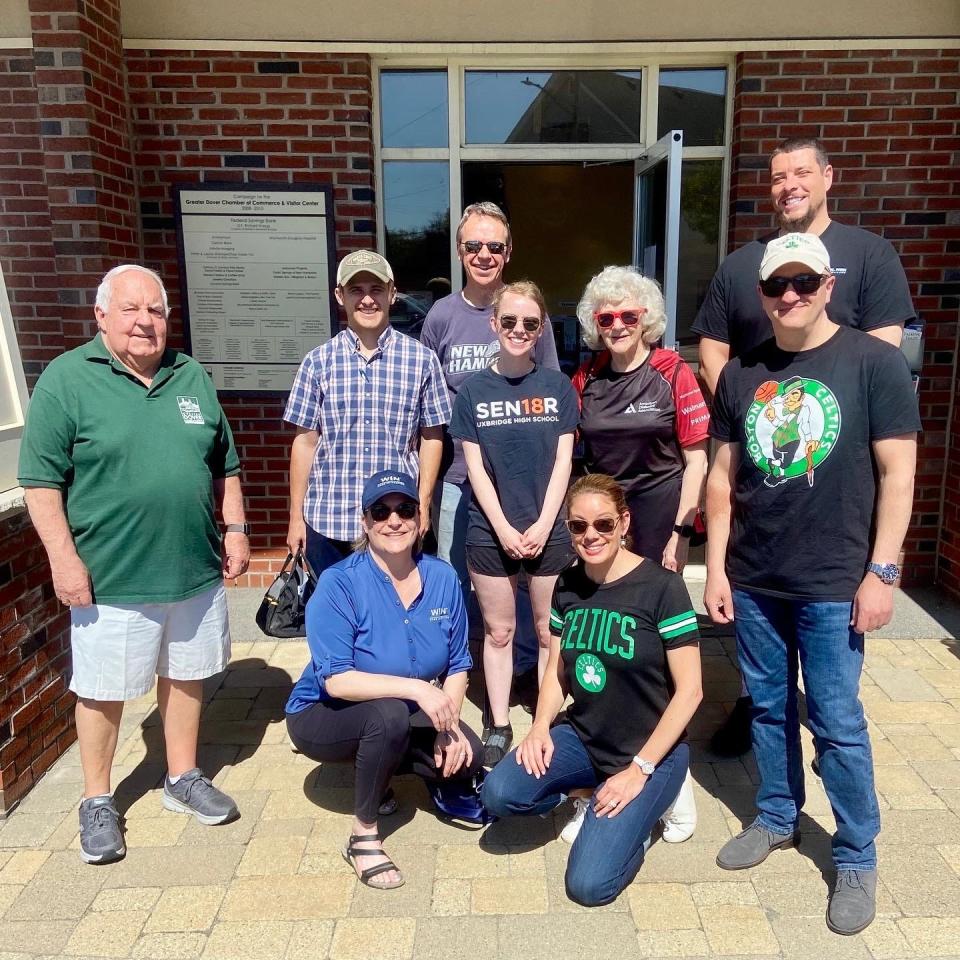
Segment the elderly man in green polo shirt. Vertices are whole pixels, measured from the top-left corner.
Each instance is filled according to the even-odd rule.
[[[165,808],[195,816],[202,824],[221,824],[238,816],[237,807],[196,767],[203,680],[226,667],[230,646],[223,577],[237,577],[248,567],[249,551],[237,455],[228,423],[209,377],[193,358],[166,348],[168,302],[160,277],[144,267],[123,264],[107,273],[97,291],[95,311],[99,334],[85,345],[61,355],[44,370],[33,392],[22,442],[19,475],[32,521],[48,555],[56,596],[71,610],[72,688],[77,695],[76,718],[85,793],[79,810],[81,858],[88,863],[107,863],[126,854],[120,816],[111,794],[111,770],[124,701],[146,695],[156,680],[158,706],[163,720],[168,771],[162,796]],[[222,537],[215,521],[218,507],[225,525]]]

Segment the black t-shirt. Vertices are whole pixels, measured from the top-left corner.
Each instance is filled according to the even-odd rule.
[[[829,253],[836,281],[826,312],[835,323],[868,331],[881,327],[913,322],[915,314],[903,266],[889,241],[866,230],[831,221],[820,237]],[[773,233],[740,248],[726,257],[714,277],[692,328],[700,336],[729,343],[731,357],[740,356],[762,343],[773,335],[772,325],[763,310],[757,288],[760,264],[768,241],[779,234]]]
[[[869,557],[876,488],[871,442],[921,430],[917,401],[904,355],[891,345],[841,326],[828,341],[810,350],[794,353],[781,350],[773,339],[727,364],[721,373],[711,418],[710,434],[719,440],[739,444],[734,493],[733,519],[727,557],[727,571],[733,586],[777,596],[819,601],[851,601],[862,580]]]
[[[580,432],[584,445],[584,465],[588,471],[612,476],[624,489],[631,515],[630,531],[635,552],[659,561],[675,523],[685,462],[682,449],[707,439],[709,414],[695,376],[675,351],[657,348],[638,368],[621,374],[613,370],[606,353],[583,365],[573,379],[574,388],[580,392],[581,408]]]
[[[561,574],[555,587],[551,612],[551,633],[561,636],[561,656],[572,704],[567,711],[567,720],[583,743],[595,767],[607,776],[624,770],[654,731],[674,691],[666,657],[667,650],[699,642],[697,619],[682,576],[648,560],[617,580],[599,585],[587,577],[580,563]]]
[[[508,378],[489,368],[470,377],[460,387],[449,428],[451,436],[480,445],[484,467],[494,486],[505,517],[521,533],[537,520],[543,505],[555,461],[559,436],[575,432],[578,420],[577,401],[572,387],[565,374],[538,366],[522,377]],[[466,543],[474,545],[496,545],[499,541],[474,497],[470,506]],[[561,510],[555,522],[550,542],[569,541]]]

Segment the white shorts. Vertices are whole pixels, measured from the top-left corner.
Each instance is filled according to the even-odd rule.
[[[73,674],[69,688],[80,697],[100,701],[124,701],[144,695],[151,689],[157,676],[178,680],[203,680],[225,669],[230,656],[230,637],[224,586],[220,583],[186,600],[168,603],[111,605],[99,604],[71,609]]]

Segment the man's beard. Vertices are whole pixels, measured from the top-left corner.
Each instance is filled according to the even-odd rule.
[[[803,217],[799,219],[788,220],[778,209],[777,217],[781,234],[794,233],[806,233],[821,211],[823,204],[815,208],[810,207],[807,214]]]

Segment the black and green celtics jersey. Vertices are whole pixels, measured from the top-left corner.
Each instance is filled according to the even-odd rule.
[[[666,657],[666,650],[699,642],[697,619],[682,577],[647,560],[626,575],[610,583],[598,584],[587,578],[581,563],[560,575],[555,589],[551,612],[551,633],[561,636],[561,656],[572,703],[566,717],[583,742],[596,768],[607,776],[624,769],[655,729],[674,691]]]

